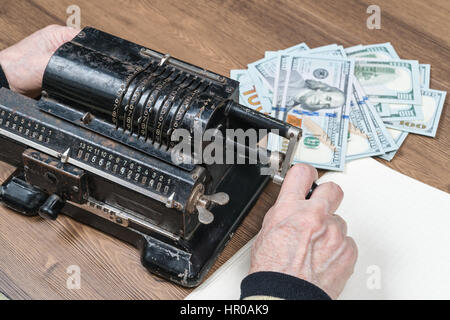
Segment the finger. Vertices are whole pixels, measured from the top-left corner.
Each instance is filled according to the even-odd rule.
[[[355,241],[352,237],[346,237],[345,240],[347,244],[348,247],[352,249],[350,249],[351,263],[353,264],[353,268],[357,260],[358,256],[358,249],[357,245]],[[353,269],[352,272],[353,274]]]
[[[297,164],[290,168],[287,173],[281,188],[277,201],[296,200],[304,200],[312,185],[314,181],[318,178],[318,174],[316,169],[309,165],[303,164]]]
[[[81,29],[77,28],[62,26],[57,26],[59,27],[54,29],[53,35],[57,38],[57,45],[61,45],[72,40],[80,33]]]
[[[327,182],[317,186],[310,198],[311,200],[315,199],[319,199],[327,202],[329,206],[329,213],[331,214],[335,213],[337,209],[342,201],[344,194],[341,188],[336,184],[332,182]]]
[[[323,254],[325,253],[324,257],[333,256],[335,252],[337,252],[344,242],[346,238],[347,230],[347,225],[345,221],[341,217],[337,216],[329,216],[326,220],[326,224],[327,226],[325,232],[320,235],[315,241],[315,250],[317,250]]]
[[[76,36],[80,33],[81,29],[77,28],[69,27],[65,27],[64,31],[63,32],[63,41],[66,42],[70,41]]]
[[[339,228],[343,236],[346,236],[347,234],[348,229],[346,221],[340,216],[336,215],[334,215],[329,218],[330,219],[332,219],[338,226],[339,224]]]

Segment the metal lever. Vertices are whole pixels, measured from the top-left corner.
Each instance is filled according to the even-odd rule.
[[[285,176],[293,161],[302,132],[302,130],[283,121],[261,113],[232,101],[225,107],[225,114],[251,125],[251,127],[255,128],[273,130],[278,130],[277,135],[281,136],[289,140],[288,147],[284,160],[281,165],[272,177],[274,182],[278,184],[282,184]]]
[[[298,145],[299,139],[300,141],[302,131],[298,128],[293,126],[289,128],[287,135],[284,137],[289,139],[288,148],[283,162],[280,167],[280,170],[274,174],[273,178],[273,182],[280,185],[282,184],[287,173],[295,156]]]
[[[230,199],[229,195],[227,193],[223,192],[219,192],[211,195],[203,195],[202,198],[216,204],[220,205],[224,205],[228,203]]]
[[[199,205],[196,206],[198,213],[198,218],[200,223],[205,224],[209,224],[213,222],[214,218],[214,216],[211,211],[210,211],[204,207],[203,207]]]
[[[224,205],[228,203],[230,199],[229,195],[224,192],[220,192],[210,195],[202,195],[199,199],[196,208],[198,212],[198,218],[200,223],[205,224],[211,224],[214,220],[214,216],[212,212],[206,208],[209,204],[213,203],[219,205]]]

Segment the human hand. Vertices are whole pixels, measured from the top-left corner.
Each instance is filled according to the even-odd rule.
[[[58,47],[74,38],[81,30],[55,25],[50,25],[34,33],[12,46],[7,48],[0,52],[0,63],[7,79],[11,90],[32,97],[38,97],[41,91],[43,75],[49,60]]]
[[[318,286],[334,299],[341,293],[348,279],[353,272],[357,256],[357,248],[353,239],[346,236],[347,228],[345,221],[340,217],[334,214],[343,198],[343,192],[339,186],[331,182],[323,183],[316,188],[309,200],[304,200],[312,184],[318,177],[317,170],[308,165],[297,164],[288,171],[277,200],[273,207],[267,212],[261,229],[252,248],[250,273],[262,271],[270,271],[283,273],[300,278]]]

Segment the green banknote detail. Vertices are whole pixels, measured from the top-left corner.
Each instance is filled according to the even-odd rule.
[[[421,104],[420,85],[420,80],[419,65],[417,61],[411,60],[355,60],[355,75],[367,95],[372,102],[410,104]]]
[[[437,90],[427,89],[422,89],[422,98],[423,120],[417,121],[406,121],[406,120],[390,122],[385,122],[387,127],[417,134],[433,137],[435,137],[442,112],[446,94],[446,92]]]
[[[420,82],[421,88],[425,89],[428,88],[429,88],[430,82],[430,76],[431,66],[428,64],[419,64],[420,78],[421,78]]]
[[[400,59],[398,55],[390,43],[383,43],[381,44],[377,44],[361,46],[357,46],[350,48],[345,49],[348,58],[363,59],[367,58],[374,59],[385,60]]]
[[[384,151],[372,121],[368,114],[367,107],[365,104],[358,104],[355,97],[356,91],[353,86],[353,94],[350,106],[350,113],[349,136],[347,146],[346,161],[350,161],[356,159],[384,154]]]
[[[388,116],[382,116],[382,119],[384,122],[389,121],[413,120],[422,120],[424,116],[422,109],[422,105],[416,104],[417,105],[408,104],[410,105],[400,104],[382,104],[384,111],[388,113]]]
[[[379,140],[381,142],[384,152],[388,152],[396,150],[398,147],[391,135],[389,134],[387,129],[381,118],[369,100],[366,97],[362,88],[357,80],[354,80],[354,86],[355,90],[354,93],[355,99],[359,104],[364,105],[368,115],[374,127]]]

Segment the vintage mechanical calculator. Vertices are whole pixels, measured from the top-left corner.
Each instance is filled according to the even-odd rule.
[[[3,203],[19,213],[30,216],[38,215],[53,220],[61,213],[134,245],[141,250],[142,264],[153,273],[185,286],[195,286],[201,281],[269,180],[281,183],[289,167],[302,130],[237,104],[238,82],[90,27],[83,29],[73,40],[61,46],[50,59],[44,74],[42,95],[39,100],[31,99],[4,88],[0,89],[0,159],[19,168],[1,185],[0,198]],[[174,161],[171,153],[176,146],[172,138],[173,131],[184,128],[191,133],[205,131],[212,128],[221,132],[235,128],[275,129],[290,142],[286,154],[268,153],[268,163],[275,167],[271,176],[260,173],[268,164],[205,164],[186,161]],[[246,150],[256,148],[249,143],[243,143]],[[207,143],[202,143],[200,149],[206,148]],[[227,141],[236,146],[239,142]]]

